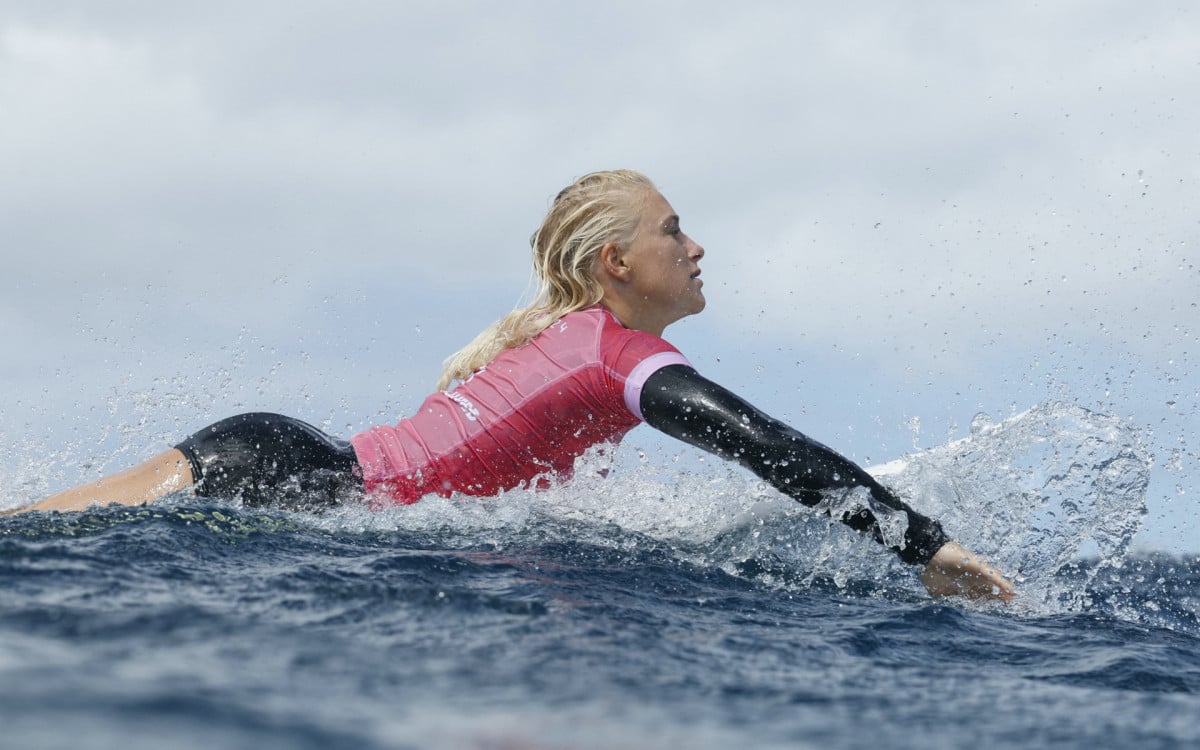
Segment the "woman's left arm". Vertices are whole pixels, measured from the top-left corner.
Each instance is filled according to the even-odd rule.
[[[822,501],[821,490],[862,487],[868,491],[866,506],[831,514],[858,531],[871,534],[879,542],[886,543],[879,518],[892,513],[904,513],[907,521],[903,541],[890,547],[906,563],[926,566],[921,579],[934,596],[961,594],[974,598],[990,596],[1008,600],[1015,596],[1015,588],[985,561],[949,539],[938,522],[914,510],[856,464],[783,423],[764,414],[734,394],[684,365],[671,365],[655,371],[643,385],[640,403],[645,422],[666,434],[744,466],[781,491],[811,507]]]

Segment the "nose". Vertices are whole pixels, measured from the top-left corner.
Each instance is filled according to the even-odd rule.
[[[704,257],[705,251],[701,245],[689,237],[690,246],[689,251],[689,257],[697,261]]]

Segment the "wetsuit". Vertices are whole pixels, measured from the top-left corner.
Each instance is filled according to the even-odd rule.
[[[502,351],[487,365],[452,390],[431,395],[412,416],[393,426],[375,427],[350,438],[362,467],[367,490],[375,498],[387,498],[396,503],[411,503],[430,493],[487,496],[549,476],[569,477],[576,458],[594,444],[617,441],[641,421],[641,392],[647,376],[663,366],[689,364],[682,354],[658,336],[624,328],[608,310],[599,305],[564,316],[524,346]]]
[[[861,505],[850,510],[829,510],[830,514],[860,532],[870,533],[878,542],[885,543],[878,517],[898,513],[905,515],[906,526],[903,543],[890,546],[905,563],[925,565],[949,539],[938,522],[916,512],[864,470],[832,450],[763,413],[723,387],[703,377],[690,367],[677,365],[660,368],[647,379],[642,394],[642,411],[648,424],[673,437],[743,465],[782,492],[811,507],[825,499],[822,490],[862,487],[870,493]]]
[[[264,413],[249,413],[228,418],[195,433],[176,446],[187,458],[195,484],[195,492],[202,496],[241,499],[246,506],[276,506],[299,510],[318,510],[360,496],[363,489],[360,466],[349,442],[332,438],[313,426],[284,415]]]
[[[239,496],[249,504],[278,504],[308,508],[339,502],[352,492],[365,490],[374,503],[410,503],[427,494],[491,495],[522,485],[546,486],[550,479],[569,476],[575,459],[593,444],[617,441],[641,420],[674,437],[740,463],[783,492],[812,507],[822,500],[821,490],[864,487],[866,500],[851,511],[829,511],[844,523],[884,541],[879,518],[901,512],[908,521],[903,543],[891,546],[906,563],[925,564],[948,539],[938,523],[914,511],[852,462],[761,412],[722,387],[700,376],[674,347],[653,334],[626,329],[600,305],[566,315],[526,345],[504,351],[466,382],[429,397],[413,416],[394,426],[374,427],[345,441],[334,440],[309,425],[276,415],[242,415],[211,426],[177,446],[188,458],[201,495]]]

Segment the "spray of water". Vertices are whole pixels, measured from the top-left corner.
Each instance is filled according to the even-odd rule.
[[[863,581],[920,594],[916,577],[881,546],[792,501],[738,468],[712,461],[702,470],[677,470],[650,462],[614,470],[613,457],[592,455],[580,460],[575,480],[549,491],[515,490],[495,499],[429,498],[416,505],[377,512],[348,508],[321,522],[341,527],[374,530],[397,528],[434,535],[444,543],[498,547],[554,539],[598,544],[665,548],[682,560],[799,587],[826,580],[844,588]],[[1039,613],[1082,607],[1079,581],[1067,584],[1057,575],[1082,556],[1099,559],[1091,574],[1120,565],[1144,516],[1150,461],[1135,429],[1118,419],[1064,403],[1047,403],[998,423],[978,416],[968,437],[871,470],[919,509],[940,519],[953,537],[991,559],[1021,584],[1022,607]],[[854,499],[840,495],[829,500],[830,508]]]
[[[1150,476],[1150,457],[1135,428],[1119,419],[1066,403],[1047,403],[998,423],[981,414],[973,420],[969,437],[881,466],[875,473],[943,522],[951,534],[990,557],[1021,584],[1026,602],[1044,602],[1064,595],[1055,588],[1055,575],[1079,556],[1098,558],[1101,567],[1120,565],[1146,513],[1145,498]]]
[[[375,511],[349,506],[321,516],[288,513],[289,521],[340,533],[402,531],[423,535],[431,544],[492,549],[558,540],[610,546],[664,549],[679,559],[793,587],[828,581],[841,588],[868,582],[888,590],[921,594],[915,575],[879,545],[794,502],[737,467],[714,460],[686,469],[656,461],[624,460],[638,451],[628,446],[614,456],[596,452],[579,460],[574,480],[548,491],[515,490],[495,498],[428,498],[415,505]],[[1066,583],[1058,574],[1083,555],[1099,560],[1090,576],[1120,565],[1144,516],[1150,460],[1136,430],[1122,420],[1064,403],[1048,403],[999,422],[977,416],[968,437],[871,469],[915,507],[941,520],[951,536],[991,559],[1021,584],[1021,606],[1037,613],[1079,608],[1087,581]],[[5,508],[33,500],[43,484],[35,460],[0,481]]]

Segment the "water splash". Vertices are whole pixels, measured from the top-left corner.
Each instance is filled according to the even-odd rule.
[[[515,490],[493,499],[427,498],[417,505],[376,512],[345,508],[320,521],[344,529],[416,531],[449,545],[498,547],[557,540],[623,547],[664,547],[681,560],[802,587],[826,580],[840,587],[883,585],[921,595],[915,575],[878,544],[790,500],[739,468],[718,461],[699,471],[641,463],[628,470],[599,472],[613,467],[612,457],[591,456],[579,463],[576,480],[548,491]],[[1136,430],[1121,419],[1064,403],[1047,403],[999,422],[978,416],[967,438],[908,456],[871,470],[917,508],[941,520],[950,535],[992,560],[1020,583],[1023,606],[1042,612],[1082,607],[1082,586],[1066,583],[1057,574],[1082,556],[1099,558],[1093,577],[1106,567],[1119,566],[1144,518],[1150,460]]]
[[[296,523],[341,532],[413,531],[437,545],[499,548],[557,540],[582,542],[606,547],[666,549],[678,559],[792,586],[831,580],[837,587],[881,585],[921,595],[915,575],[878,544],[785,497],[745,471],[720,461],[684,471],[667,462],[621,461],[595,453],[580,461],[574,481],[548,491],[515,490],[494,498],[428,498],[415,505],[379,511],[349,506],[321,516],[297,515]],[[974,420],[969,437],[915,454],[871,470],[919,509],[941,520],[951,535],[992,560],[1020,582],[1024,605],[1041,610],[1080,607],[1079,586],[1066,584],[1057,574],[1083,555],[1101,560],[1093,574],[1120,564],[1144,516],[1150,461],[1137,432],[1124,421],[1070,404],[1047,403],[997,423],[983,416]],[[30,496],[37,472],[6,477],[4,505],[18,505],[13,495]]]
[[[1050,402],[997,423],[982,414],[973,421],[969,437],[879,467],[874,473],[912,499],[914,504],[941,520],[951,535],[991,558],[1021,583],[1026,600],[1063,598],[1054,588],[1054,575],[1080,556],[1097,557],[1103,566],[1119,565],[1146,514],[1145,496],[1150,477],[1151,458],[1136,429],[1117,417],[1099,414],[1073,404]]]

